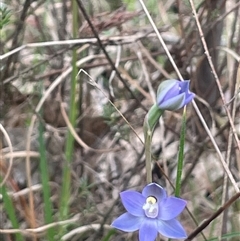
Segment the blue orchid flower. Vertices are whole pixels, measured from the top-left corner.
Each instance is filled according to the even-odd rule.
[[[114,221],[111,225],[116,228],[123,231],[127,232],[131,232],[139,230],[139,241],[154,241],[159,233],[164,236],[169,238],[182,239],[187,237],[186,233],[184,229],[180,223],[176,218],[183,210],[186,205],[186,201],[182,199],[175,197],[167,197],[166,191],[162,187],[155,183],[151,183],[146,186],[141,193],[134,191],[124,191],[120,193],[121,200],[127,212],[123,214]]]
[[[173,80],[166,80],[161,83],[158,88],[157,95],[157,105],[159,109],[164,110],[171,110],[169,111],[177,110],[183,107],[190,102],[194,98],[195,94],[189,91],[190,80],[185,81]]]

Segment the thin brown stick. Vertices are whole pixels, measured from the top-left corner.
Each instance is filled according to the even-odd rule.
[[[240,153],[240,142],[237,135],[236,129],[233,122],[231,115],[226,103],[224,95],[219,78],[217,74],[214,66],[210,55],[209,52],[206,41],[204,37],[203,31],[198,18],[196,10],[194,5],[193,0],[189,0],[193,13],[199,33],[203,46],[204,50],[214,77],[219,90],[220,95],[223,103],[223,106],[227,114],[231,127],[233,131],[234,138],[238,147]]]
[[[91,18],[89,18],[84,6],[81,1],[77,0],[76,0],[79,7],[79,8],[84,16],[90,27],[95,37],[96,38],[99,45],[99,46],[103,52],[106,57],[106,58],[109,62],[112,69],[113,70],[115,71],[117,76],[124,86],[127,89],[134,99],[136,99],[139,104],[142,108],[144,110],[147,112],[147,111],[146,107],[142,105],[141,101],[139,99],[133,92],[127,84],[125,80],[122,77],[120,73],[116,67],[115,66],[112,60],[106,50],[100,39],[98,34],[90,19]]]
[[[222,206],[211,216],[206,220],[195,230],[191,233],[185,241],[189,241],[193,239],[195,237],[205,228],[215,219],[225,210],[235,202],[240,196],[240,192],[238,192]]]

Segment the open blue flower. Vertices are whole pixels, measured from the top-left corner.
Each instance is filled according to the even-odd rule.
[[[189,91],[189,86],[190,82],[189,80],[185,81],[173,80],[166,80],[161,83],[158,88],[157,95],[157,104],[159,108],[159,109],[164,110],[171,110],[169,111],[177,110],[183,107],[187,104],[194,98],[195,94]]]
[[[127,212],[122,215],[115,220],[112,224],[112,226],[123,231],[127,232],[131,232],[139,230],[139,241],[154,241],[159,233],[164,236],[169,238],[182,239],[187,237],[186,233],[182,226],[176,218],[183,210],[186,205],[186,201],[182,199],[175,197],[167,197],[166,191],[162,187],[155,183],[151,183],[146,186],[141,193],[134,191],[124,191],[120,193],[121,200]]]

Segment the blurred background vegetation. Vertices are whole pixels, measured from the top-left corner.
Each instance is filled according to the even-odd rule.
[[[116,231],[108,225],[125,210],[119,200],[119,192],[126,189],[141,190],[145,183],[143,132],[142,127],[145,115],[155,100],[155,93],[160,82],[166,79],[178,78],[165,52],[157,38],[138,0],[65,0],[7,0],[0,2],[0,72],[0,122],[6,133],[1,128],[0,155],[0,240],[6,241],[15,240],[70,240],[74,241],[93,240],[138,240],[138,233],[128,234]],[[240,0],[193,0],[204,35],[200,37],[189,0],[149,0],[145,3],[183,78],[191,80],[191,90],[197,94],[195,99],[236,182],[240,187],[240,154],[236,143],[232,138],[233,130],[221,99],[227,103],[238,138],[240,134],[240,103],[239,99],[240,73],[239,67],[240,55]],[[188,235],[236,193],[229,181],[213,146],[194,109],[190,104],[187,108],[187,125],[184,166],[181,197],[187,200],[192,217],[186,211],[180,216]],[[153,137],[153,150],[154,154],[153,175],[154,181],[165,187],[170,195],[174,192],[165,176],[169,177],[173,184],[175,180],[182,111],[166,112]],[[240,204],[239,199],[229,207],[193,240],[240,240]],[[205,40],[220,82],[222,97],[202,46],[201,37]]]

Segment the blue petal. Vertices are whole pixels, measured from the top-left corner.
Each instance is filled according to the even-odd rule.
[[[181,92],[186,94],[186,96],[184,104],[185,105],[187,104],[194,98],[195,94],[190,91],[189,90],[190,80],[186,81],[182,82],[181,81],[180,86],[182,90]]]
[[[157,225],[158,232],[164,236],[168,238],[183,239],[187,237],[187,235],[184,229],[181,224],[180,224],[178,220],[174,219],[166,221],[158,220]]]
[[[145,198],[150,197],[148,196],[153,196],[157,198],[158,202],[159,202],[165,198],[167,197],[166,191],[159,185],[155,183],[151,183],[149,184],[143,189],[142,193]]]
[[[159,86],[157,92],[157,103],[161,103],[170,90],[176,85],[178,86],[178,82],[180,81],[176,80],[172,79],[173,80],[167,80],[162,82]]]
[[[181,108],[185,105],[185,98],[186,94],[184,93],[182,93],[170,99],[166,100],[159,105],[158,105],[160,109],[167,110],[177,110]]]
[[[184,105],[185,105],[192,101],[192,100],[195,96],[195,94],[191,92],[188,92],[186,95],[185,99],[184,103],[185,101]]]
[[[179,198],[173,197],[169,197],[165,199],[159,204],[159,210],[158,219],[164,220],[168,220],[172,219],[176,217],[182,212],[185,207],[187,203],[185,200]]]
[[[121,192],[120,195],[122,202],[126,210],[131,214],[135,216],[142,216],[146,215],[144,213],[143,206],[145,203],[146,199],[141,193],[134,191],[123,191],[125,192]]]
[[[145,219],[145,220],[139,231],[139,241],[154,241],[156,239],[158,231],[157,228],[157,224],[156,220]]]
[[[157,102],[160,104],[178,95],[179,95],[180,91],[180,88],[178,83],[176,84],[170,89],[169,90],[166,94],[164,98],[162,99],[161,103]]]
[[[183,81],[182,83],[182,80],[179,84],[179,85],[181,89],[181,93],[185,93],[183,92],[187,93],[189,91],[190,81],[191,80],[186,80],[188,81]]]
[[[189,80],[185,81],[171,80],[166,80],[168,81],[163,81],[160,85],[157,94],[157,104],[160,109],[165,110],[171,110],[169,111],[177,110],[181,108],[187,104],[193,99],[195,95],[191,92],[189,90],[190,81]]]
[[[123,214],[115,220],[114,219],[113,223],[110,225],[113,226],[113,227],[126,232],[132,232],[137,230],[141,227],[142,223],[144,220],[145,219],[141,217],[137,217],[132,215],[128,213],[124,213],[126,214]]]

